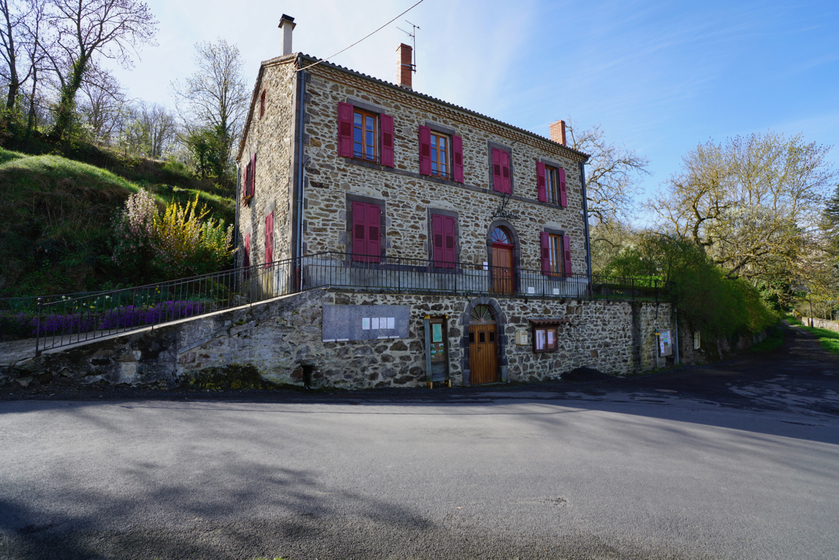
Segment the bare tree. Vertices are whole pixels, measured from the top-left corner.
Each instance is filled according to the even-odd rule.
[[[215,43],[205,42],[196,44],[196,72],[182,82],[176,82],[172,84],[178,103],[179,110],[186,124],[185,128],[189,136],[204,135],[209,131],[217,137],[214,144],[219,152],[215,158],[225,168],[216,170],[216,175],[227,175],[230,169],[232,149],[240,135],[249,99],[248,90],[243,74],[243,63],[238,48],[222,39],[218,39]]]
[[[638,193],[637,180],[650,172],[645,168],[649,163],[646,157],[641,156],[623,146],[617,146],[607,141],[599,125],[581,131],[570,118],[567,124],[570,147],[590,155],[587,165],[586,182],[586,192],[589,215],[594,219],[594,225],[626,220],[631,214],[634,204],[634,198]]]
[[[121,138],[121,142],[126,150],[138,155],[158,159],[162,158],[172,147],[177,137],[176,118],[162,106],[155,104],[148,105],[141,102],[129,110]]]
[[[731,138],[721,145],[710,141],[697,147],[683,158],[682,170],[667,181],[664,192],[646,205],[659,216],[660,226],[705,248],[715,262],[727,270],[730,277],[744,277],[756,283],[765,282],[776,286],[783,284],[790,286],[806,273],[807,263],[817,249],[814,237],[828,189],[838,176],[826,158],[829,147],[805,142],[800,134],[787,139],[783,134],[770,133]]]
[[[14,108],[20,89],[22,80],[18,70],[18,61],[21,46],[20,33],[22,29],[22,22],[26,16],[25,12],[20,11],[21,4],[14,4],[10,5],[8,0],[0,0],[0,15],[3,19],[0,29],[0,54],[4,63],[4,68],[0,69],[0,76],[8,85],[6,109],[10,110]]]
[[[89,128],[95,140],[106,145],[110,145],[121,124],[123,111],[127,103],[126,97],[115,77],[105,70],[93,65],[87,72],[80,88],[82,100],[79,104],[79,112],[85,123]]]
[[[145,3],[138,0],[52,0],[54,8],[50,21],[56,33],[56,50],[49,55],[60,83],[59,102],[51,137],[62,140],[72,120],[76,97],[85,76],[97,56],[112,58],[127,66],[131,63],[131,53],[140,45],[152,41],[157,29],[157,22]]]

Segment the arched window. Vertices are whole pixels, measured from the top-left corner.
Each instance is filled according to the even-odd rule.
[[[497,244],[512,245],[511,237],[507,231],[502,227],[496,227],[491,234],[491,241],[493,245]]]
[[[494,316],[490,307],[485,305],[478,305],[473,308],[470,314],[470,324],[483,323],[495,323],[496,321]]]

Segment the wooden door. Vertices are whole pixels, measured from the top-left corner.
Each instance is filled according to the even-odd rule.
[[[513,261],[513,256],[512,245],[493,244],[492,250],[493,276],[493,292],[503,294],[512,294],[514,290]]]
[[[470,325],[469,338],[469,363],[471,374],[471,385],[498,382],[497,361],[496,323],[480,323]]]

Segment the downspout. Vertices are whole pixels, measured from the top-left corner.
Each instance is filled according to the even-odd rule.
[[[234,248],[234,260],[233,267],[234,271],[238,269],[239,247],[239,230],[240,208],[240,169],[238,160],[235,161],[236,171],[236,199],[235,214],[233,238]]]
[[[587,202],[585,175],[585,162],[579,162],[580,174],[580,180],[582,187],[582,198],[584,225],[586,250],[587,269],[587,273],[590,297],[593,297],[592,270],[592,266],[590,242],[588,219]]]
[[[295,203],[293,225],[295,238],[292,244],[292,261],[295,268],[295,285],[298,290],[302,290],[302,271],[303,241],[302,237],[303,229],[304,190],[305,183],[304,152],[304,131],[305,82],[307,73],[297,71],[297,100],[296,104],[297,118],[296,143],[297,149],[295,155],[296,160],[295,179]],[[298,56],[298,67],[302,57]]]

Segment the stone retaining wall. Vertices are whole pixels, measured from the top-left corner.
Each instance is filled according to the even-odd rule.
[[[426,315],[448,316],[451,383],[456,386],[470,384],[468,349],[469,311],[476,305],[489,305],[497,317],[500,377],[509,382],[532,382],[556,378],[575,368],[587,367],[618,375],[665,367],[665,359],[657,357],[655,331],[672,328],[669,304],[566,300],[553,301],[442,296],[362,294],[318,289],[167,326],[45,354],[6,371],[4,381],[41,375],[84,384],[98,382],[144,386],[174,387],[207,371],[246,366],[255,369],[261,378],[272,383],[346,388],[416,386],[425,385],[425,351],[423,319]],[[322,334],[323,305],[400,305],[409,307],[409,338],[359,341],[324,342]],[[536,354],[532,349],[530,317],[549,317],[565,319],[558,329],[559,348],[556,352]],[[524,333],[522,344],[516,344],[516,332]]]
[[[801,316],[801,323],[807,326],[829,330],[839,332],[839,325],[836,321],[832,321],[819,318],[805,317]]]

